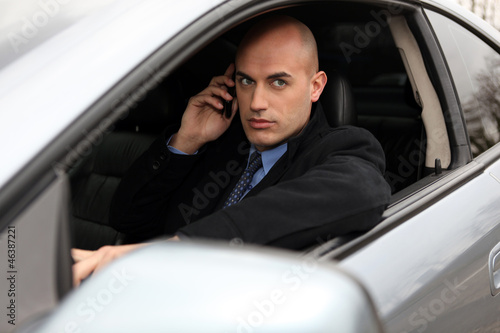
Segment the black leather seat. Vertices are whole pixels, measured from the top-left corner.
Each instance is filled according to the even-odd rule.
[[[158,136],[166,125],[174,121],[177,117],[173,111],[178,109],[178,97],[172,87],[161,86],[147,94],[147,98],[131,111],[127,118],[117,123],[112,133],[108,134],[98,146],[93,146],[90,155],[70,172],[72,188],[72,214],[70,218],[73,237],[73,247],[93,250],[105,245],[121,243],[121,235],[115,230],[109,226],[109,209],[111,201],[121,179],[130,166],[150,145]]]
[[[358,125],[369,130],[380,142],[385,153],[386,161],[386,170],[385,177],[394,194],[416,182],[424,176],[425,146],[425,129],[422,122],[421,115],[422,109],[416,102],[408,79],[406,85],[397,87],[373,87],[357,90],[355,96],[358,104]]]
[[[356,125],[357,119],[357,114],[355,108],[351,85],[347,79],[336,70],[326,71],[327,77],[327,83],[320,98],[325,114],[330,126],[335,127],[346,125]]]
[[[356,125],[367,129],[379,140],[385,153],[386,161],[386,170],[385,177],[392,189],[392,193],[396,193],[412,184],[422,177],[422,171],[425,154],[423,131],[423,126],[420,116],[421,109],[416,103],[409,83],[397,94],[393,96],[366,94],[358,96],[358,101],[373,108],[368,115],[363,114],[358,118],[353,91],[349,81],[341,74],[334,70],[327,70],[328,81],[320,100],[329,123],[333,127],[345,125]],[[381,109],[381,101],[387,104]],[[392,109],[396,109],[395,113],[390,115]]]

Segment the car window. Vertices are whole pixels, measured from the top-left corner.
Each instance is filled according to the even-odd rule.
[[[500,87],[500,55],[492,48],[472,33],[456,23],[443,16],[431,11],[426,12],[432,24],[449,66],[465,118],[473,156],[477,156],[499,142],[500,138],[499,128],[500,124],[500,102],[497,95]]]
[[[300,18],[312,28],[318,42],[320,68],[328,73],[335,70],[347,77],[352,86],[357,118],[356,125],[370,131],[380,142],[386,157],[386,171],[384,175],[394,195],[425,177],[423,170],[426,156],[425,133],[421,116],[422,109],[415,100],[401,55],[397,48],[388,23],[376,20],[372,13],[384,12],[381,8],[365,5],[330,5],[322,7],[305,6],[282,11]],[[74,236],[74,247],[94,250],[106,244],[136,241],[118,233],[109,222],[109,209],[113,195],[126,171],[136,158],[142,154],[161,133],[165,127],[179,122],[188,99],[203,89],[212,76],[221,73],[233,59],[237,44],[252,22],[248,21],[229,30],[212,41],[154,85],[158,90],[147,92],[128,113],[128,117],[119,120],[105,138],[79,164],[75,164],[70,171],[72,199],[70,219]],[[319,18],[313,14],[336,12],[340,19],[333,21],[325,14]],[[134,96],[129,92],[122,92],[121,96]],[[150,85],[145,83],[138,91]],[[341,16],[341,12],[352,14]]]

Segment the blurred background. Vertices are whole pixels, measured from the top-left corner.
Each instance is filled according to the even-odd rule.
[[[471,11],[492,25],[498,30],[500,30],[500,0],[453,0],[467,9]]]

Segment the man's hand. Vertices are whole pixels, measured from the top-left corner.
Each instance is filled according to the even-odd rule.
[[[236,98],[233,98],[228,92],[228,87],[234,87],[235,83],[231,78],[235,69],[232,63],[227,69],[223,76],[214,77],[211,81],[208,87],[198,94],[190,99],[187,107],[183,115],[180,129],[172,138],[169,144],[179,150],[189,154],[193,154],[208,142],[216,140],[219,137],[227,130],[238,108]],[[230,118],[226,118],[223,113],[223,100],[232,101],[232,113]]]
[[[76,249],[72,249],[72,256],[75,262],[73,266],[73,284],[75,287],[79,285],[83,279],[87,278],[91,274],[99,270],[113,260],[133,250],[145,245],[146,244],[131,244],[133,245],[104,246],[95,251]]]
[[[123,245],[113,246],[104,246],[95,251],[76,249],[72,249],[72,256],[75,263],[73,266],[73,283],[75,287],[79,285],[83,279],[87,278],[91,274],[97,271],[115,259],[120,257],[127,253],[144,246],[148,245],[148,243],[142,243],[140,244]],[[169,241],[177,241],[180,239],[176,236],[169,239]]]

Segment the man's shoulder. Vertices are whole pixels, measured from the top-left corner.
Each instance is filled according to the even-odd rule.
[[[327,134],[326,132],[315,146],[319,148],[322,154],[335,154],[341,151],[344,154],[349,154],[366,157],[374,158],[377,160],[385,160],[385,155],[381,144],[371,132],[363,128],[351,125],[346,125],[328,129]],[[313,148],[311,149],[315,150],[318,148]]]
[[[323,139],[328,140],[351,140],[356,141],[365,140],[369,141],[378,142],[378,141],[371,132],[361,127],[350,125],[344,125],[337,127],[330,127],[321,133],[320,135]]]

